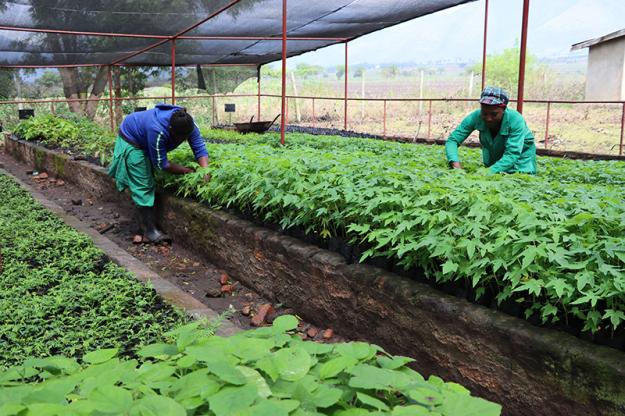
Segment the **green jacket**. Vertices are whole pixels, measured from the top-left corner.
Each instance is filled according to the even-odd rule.
[[[494,173],[504,172],[509,173],[519,172],[536,174],[536,148],[533,134],[529,129],[522,115],[514,110],[506,108],[503,117],[499,133],[493,138],[489,129],[480,116],[480,110],[476,110],[467,116],[448,138],[445,144],[447,160],[451,162],[459,162],[458,153],[458,146],[475,130],[479,130],[479,138],[482,148],[483,163]]]

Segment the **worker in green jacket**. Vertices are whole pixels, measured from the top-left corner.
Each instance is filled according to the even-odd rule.
[[[458,154],[458,146],[475,130],[479,130],[479,138],[482,148],[482,158],[485,165],[493,173],[513,173],[518,172],[532,174],[536,174],[536,148],[533,134],[528,127],[526,122],[520,113],[507,107],[509,100],[507,92],[500,88],[492,87],[486,87],[482,93],[480,99],[481,109],[470,113],[451,134],[447,140],[445,146],[448,163],[451,168],[462,169]]]

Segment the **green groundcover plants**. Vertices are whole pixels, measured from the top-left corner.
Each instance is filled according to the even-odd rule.
[[[0,174],[0,249],[4,266],[0,271],[0,368],[21,363],[27,357],[43,357],[59,354],[80,358],[85,352],[98,348],[118,348],[122,356],[132,355],[143,345],[159,341],[164,333],[187,320],[182,313],[165,304],[155,291],[144,286],[122,269],[109,262],[87,237],[69,227],[32,199],[30,195],[7,176]]]
[[[276,319],[272,326],[244,332],[228,338],[218,337],[202,329],[199,320],[168,333],[171,339],[166,342],[147,345],[138,351],[139,359],[117,359],[118,348],[100,349],[84,355],[81,361],[60,357],[29,360],[0,374],[0,415],[144,415],[285,416],[329,415],[340,416],[382,415],[397,416],[500,416],[501,406],[470,395],[464,387],[432,376],[427,380],[405,365],[413,360],[405,357],[390,356],[377,346],[359,342],[332,344],[305,342],[290,332],[298,326],[298,319],[286,314]]]
[[[192,196],[214,207],[232,207],[266,221],[278,223],[284,228],[298,227],[325,238],[337,236],[368,247],[362,258],[381,257],[392,259],[405,268],[420,267],[436,282],[461,282],[473,288],[478,299],[488,291],[495,294],[497,303],[512,301],[522,305],[526,318],[537,316],[542,323],[579,320],[584,331],[616,331],[625,323],[625,235],[625,196],[617,179],[592,174],[606,166],[622,172],[623,166],[604,162],[599,165],[576,162],[570,167],[578,169],[569,175],[556,162],[546,163],[548,172],[540,176],[517,175],[489,175],[470,151],[465,171],[451,171],[446,168],[441,149],[360,139],[324,138],[306,143],[304,137],[294,137],[285,149],[253,138],[249,144],[207,144],[213,163],[209,169],[214,179],[209,183],[203,182],[202,171],[182,177],[162,175],[160,182],[186,196]],[[193,164],[189,149],[181,149],[171,154],[172,159],[185,164]]]
[[[103,128],[89,120],[80,118],[72,120],[51,115],[37,115],[21,122],[14,128],[14,133],[24,140],[31,141],[36,140],[49,147],[67,149],[79,154],[97,159],[103,164],[109,163],[112,157],[116,136],[108,129]]]
[[[253,215],[259,219],[280,224],[284,229],[299,228],[325,238],[338,237],[367,248],[361,260],[371,257],[389,258],[403,268],[421,267],[433,281],[441,283],[456,282],[473,290],[476,299],[490,294],[498,304],[509,302],[519,304],[527,318],[546,323],[576,323],[581,331],[612,333],[623,330],[625,319],[625,202],[622,187],[625,183],[625,163],[614,161],[592,162],[539,158],[539,175],[491,175],[481,166],[479,149],[462,149],[464,171],[448,171],[442,147],[404,144],[368,139],[289,134],[285,146],[280,146],[277,133],[243,135],[230,131],[204,131],[212,163],[209,169],[214,179],[209,184],[203,181],[204,172],[184,176],[160,175],[160,183],[186,196],[191,196],[213,207],[230,207]],[[171,159],[189,165],[194,163],[189,148],[182,148],[170,154]]]

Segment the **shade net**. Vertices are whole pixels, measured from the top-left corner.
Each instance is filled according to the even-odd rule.
[[[0,0],[0,66],[21,65],[49,66],[82,64],[103,65],[118,63],[148,66],[171,66],[171,42],[162,38],[176,35],[203,21],[176,41],[176,65],[209,64],[236,64],[257,66],[281,59],[281,40],[205,39],[190,39],[183,36],[238,37],[265,37],[280,38],[282,34],[282,0],[241,0],[223,11],[233,1],[219,0],[117,0],[95,1],[71,0]],[[290,40],[287,45],[287,56],[293,56],[351,39],[428,14],[474,0],[289,0],[287,11],[288,37],[325,38],[321,40]],[[57,33],[40,33],[27,30],[45,30],[112,33],[151,36],[151,38],[125,37],[111,37]],[[129,55],[158,43],[164,43],[136,56]]]

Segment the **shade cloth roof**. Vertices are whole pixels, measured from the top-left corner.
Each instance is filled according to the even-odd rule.
[[[67,65],[82,64],[105,65],[117,63],[152,66],[167,66],[171,64],[171,43],[167,38],[184,32],[183,36],[176,39],[176,65],[207,64],[239,64],[260,65],[281,59],[281,44],[279,40],[257,39],[261,37],[281,38],[282,28],[282,0],[141,0],[0,0],[0,66],[25,65]],[[354,38],[425,15],[474,0],[289,0],[287,12],[288,38],[318,38],[290,40],[286,43],[289,57]],[[128,56],[159,42],[163,44],[135,56]],[[90,34],[32,32],[32,31],[91,32]],[[152,38],[122,37],[112,34],[144,35]],[[214,15],[194,29],[190,27]],[[100,32],[111,36],[96,36],[94,32]],[[192,39],[195,35],[212,39]],[[213,39],[222,36],[229,39]]]

